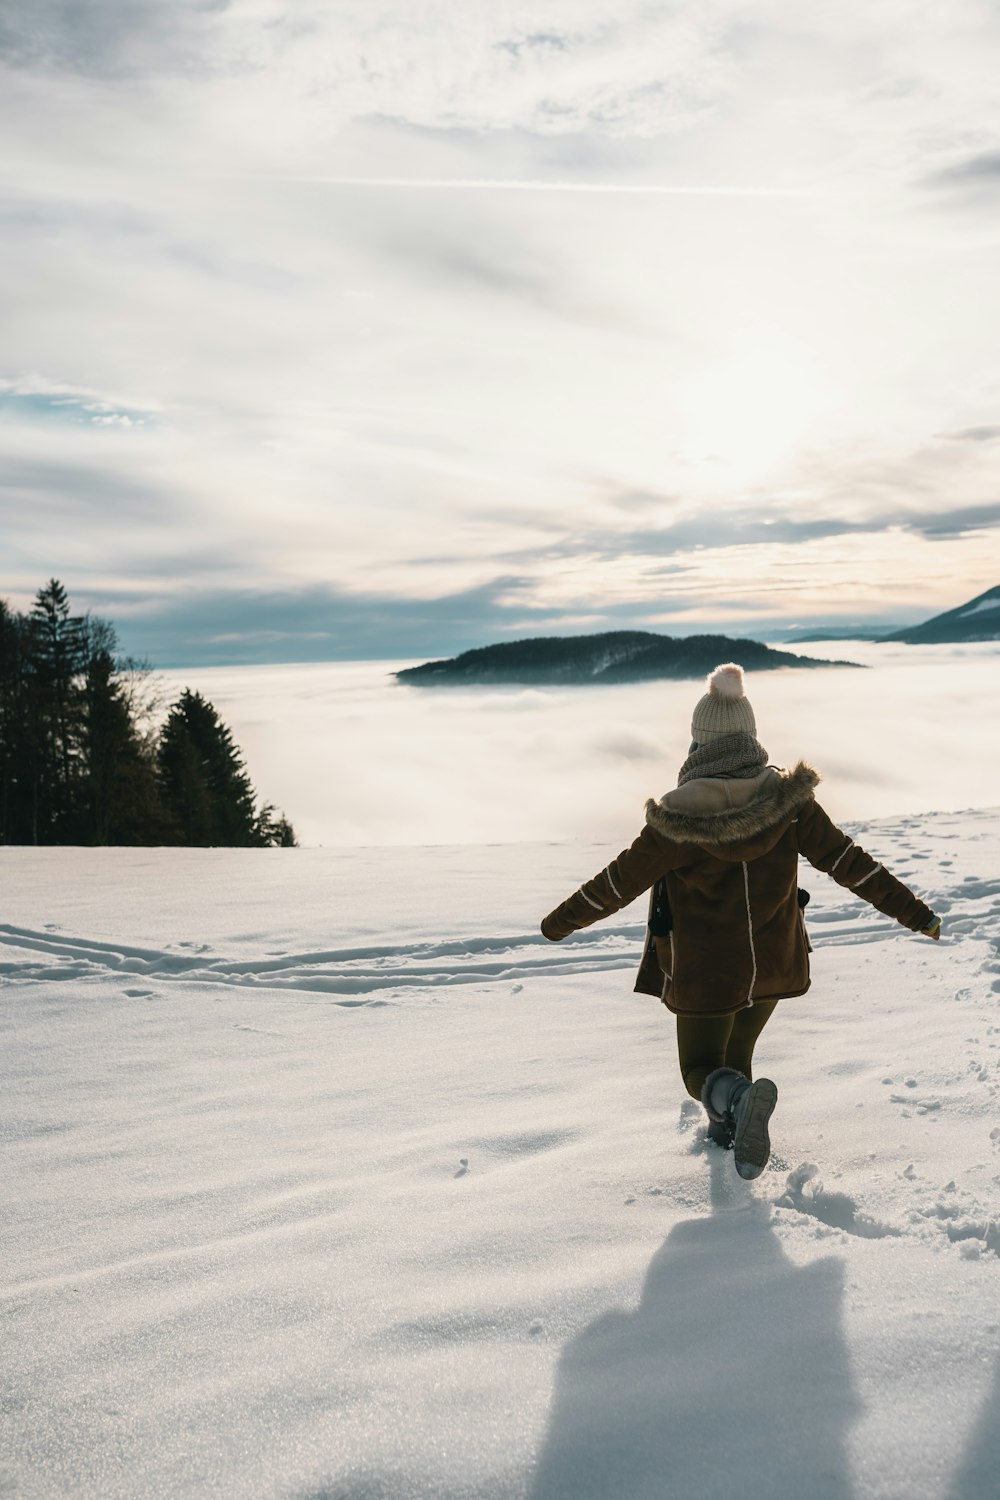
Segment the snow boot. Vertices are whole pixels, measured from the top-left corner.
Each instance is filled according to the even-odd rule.
[[[718,1121],[710,1117],[707,1129],[707,1135],[709,1140],[722,1149],[727,1150],[733,1148],[734,1138],[734,1129],[731,1123],[727,1120]]]
[[[770,1153],[768,1122],[777,1100],[777,1086],[769,1079],[759,1079],[752,1083],[734,1068],[720,1068],[709,1074],[702,1091],[702,1101],[713,1123],[721,1127],[729,1126],[733,1134],[734,1163],[741,1178],[752,1180],[761,1174],[768,1162]]]

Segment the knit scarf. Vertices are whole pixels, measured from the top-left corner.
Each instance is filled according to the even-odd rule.
[[[717,739],[701,746],[690,755],[681,767],[678,779],[679,786],[693,779],[719,777],[738,779],[747,779],[758,776],[768,762],[768,754],[755,737],[745,732],[737,732]]]

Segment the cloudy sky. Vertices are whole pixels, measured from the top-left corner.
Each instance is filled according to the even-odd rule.
[[[0,0],[0,299],[0,593],[22,608],[46,577],[60,576],[76,605],[114,618],[128,650],[169,664],[428,655],[525,634],[627,626],[763,634],[814,622],[908,622],[951,607],[1000,582],[1000,346],[996,270],[1000,241],[1000,11],[991,0],[847,0],[836,7],[732,0],[534,0],[530,6],[469,0]]]

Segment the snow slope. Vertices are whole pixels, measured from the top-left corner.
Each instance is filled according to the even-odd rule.
[[[667,1012],[631,989],[644,905],[555,947],[537,936],[537,919],[619,847],[577,845],[231,852],[0,849],[4,1210],[0,1232],[0,1495],[36,1497],[286,1497],[290,1500],[733,1500],[809,1495],[810,1500],[969,1500],[994,1493],[1000,1461],[1000,870],[995,812],[905,816],[866,827],[861,840],[946,916],[941,945],[910,936],[811,870],[814,990],[781,1006],[758,1051],[781,1090],[770,1170],[748,1185],[703,1137],[699,1111],[680,1089]]]

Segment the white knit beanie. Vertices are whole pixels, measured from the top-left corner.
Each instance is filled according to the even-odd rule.
[[[691,727],[692,739],[701,745],[733,733],[746,733],[756,738],[756,726],[752,707],[744,692],[743,668],[735,663],[726,663],[718,666],[707,678],[708,691],[695,706]]]

